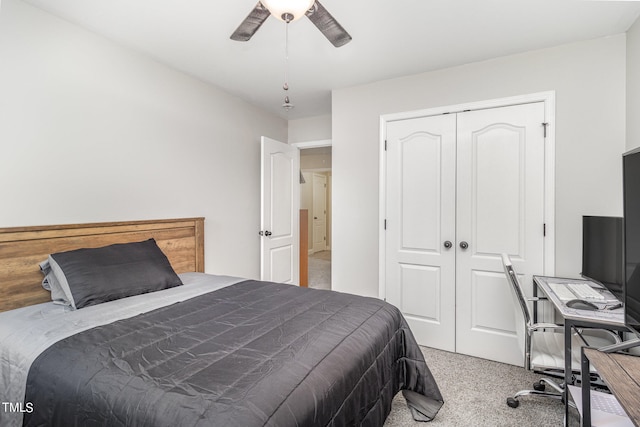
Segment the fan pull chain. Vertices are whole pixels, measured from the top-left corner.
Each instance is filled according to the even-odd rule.
[[[289,89],[288,80],[288,61],[289,57],[288,42],[289,38],[288,35],[289,23],[292,21],[293,17],[291,14],[283,14],[283,18],[285,22],[285,66],[284,79],[283,90],[285,91],[285,95],[284,102],[282,106],[287,111],[295,107],[291,102],[287,94]]]

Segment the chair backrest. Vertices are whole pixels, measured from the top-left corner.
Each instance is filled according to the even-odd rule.
[[[512,298],[514,311],[518,343],[522,353],[525,358],[525,365],[528,364],[527,357],[529,342],[527,329],[531,324],[531,317],[527,303],[521,286],[516,273],[513,268],[510,258],[507,254],[502,254],[502,259],[504,270]]]

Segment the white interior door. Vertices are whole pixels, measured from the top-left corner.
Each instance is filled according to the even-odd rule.
[[[326,208],[327,176],[322,174],[314,173],[312,178],[313,184],[313,252],[323,251],[327,249],[326,241],[327,227],[326,222]]]
[[[419,343],[425,345],[455,352],[455,248],[451,246],[455,243],[455,154],[456,115],[441,115],[387,123],[387,127],[386,190],[386,299],[402,311]]]
[[[299,148],[264,137],[261,138],[262,175],[261,194],[261,227],[260,232],[261,246],[261,280],[295,284],[299,282],[299,172]]]
[[[457,234],[458,238],[456,266],[457,312],[457,352],[518,365],[522,363],[521,351],[517,344],[513,312],[513,304],[499,254],[508,253],[513,261],[515,270],[524,277],[523,283],[532,284],[532,274],[543,272],[544,260],[544,103],[535,103],[458,113]]]

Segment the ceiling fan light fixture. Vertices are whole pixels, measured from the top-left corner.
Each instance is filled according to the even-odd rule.
[[[269,11],[271,15],[282,21],[286,21],[284,16],[291,15],[294,17],[288,21],[290,22],[294,21],[304,16],[307,11],[311,8],[315,0],[259,0]]]

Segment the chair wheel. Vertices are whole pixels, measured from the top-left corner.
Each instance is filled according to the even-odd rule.
[[[519,401],[514,398],[510,397],[508,398],[507,399],[507,405],[512,408],[517,408],[519,405]]]
[[[544,383],[540,381],[533,384],[533,389],[537,391],[544,391],[546,387]]]

